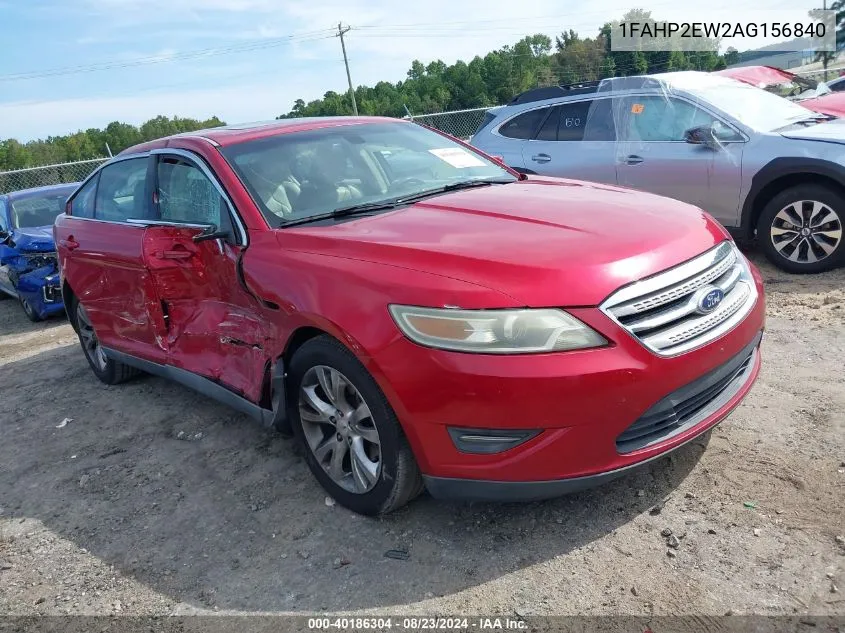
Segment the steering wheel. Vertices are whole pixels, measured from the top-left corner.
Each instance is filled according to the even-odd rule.
[[[411,185],[425,186],[426,182],[420,178],[416,177],[404,177],[406,178],[401,178],[394,181],[390,184],[390,190]]]

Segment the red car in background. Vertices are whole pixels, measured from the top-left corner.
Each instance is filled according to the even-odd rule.
[[[823,82],[817,82],[775,67],[765,66],[745,66],[715,71],[715,74],[726,76],[775,93],[797,102],[813,111],[838,118],[845,116],[845,93],[830,91]]]
[[[307,463],[320,483],[342,504],[364,514],[384,513],[405,504],[425,487],[436,497],[530,501],[604,482],[688,442],[721,421],[747,394],[759,371],[764,312],[761,278],[718,223],[697,208],[669,199],[610,186],[517,174],[474,148],[407,121],[364,117],[290,120],[193,132],[132,147],[105,164],[77,190],[54,226],[67,310],[91,369],[102,382],[116,384],[142,371],[174,379],[294,436],[304,445]]]

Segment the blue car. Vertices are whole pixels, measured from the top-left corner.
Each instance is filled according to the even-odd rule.
[[[0,297],[8,295],[19,300],[28,318],[35,322],[64,311],[62,299],[56,251],[52,233],[52,226],[56,216],[64,210],[66,200],[79,184],[74,183],[23,190],[0,195]]]

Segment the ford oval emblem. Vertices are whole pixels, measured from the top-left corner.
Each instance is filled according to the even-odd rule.
[[[702,314],[707,314],[715,310],[724,299],[724,292],[718,287],[708,286],[698,291],[695,296],[695,302],[696,310]]]

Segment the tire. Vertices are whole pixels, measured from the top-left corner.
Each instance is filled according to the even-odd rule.
[[[43,320],[41,316],[36,312],[25,298],[20,297],[20,303],[23,310],[28,319],[32,322],[35,323],[41,322]]]
[[[96,377],[102,382],[109,385],[115,385],[126,381],[140,374],[140,370],[107,357],[103,351],[92,325],[82,304],[77,300],[73,300],[71,308],[67,313],[73,316],[73,325],[88,363]]]
[[[333,337],[322,335],[307,341],[295,352],[288,369],[288,412],[294,435],[302,443],[309,468],[323,487],[338,503],[359,514],[376,515],[388,513],[408,503],[422,491],[423,485],[419,469],[396,416],[376,382],[354,354]],[[319,399],[319,408],[312,405]],[[324,391],[322,384],[330,386]]]
[[[801,274],[816,273],[830,270],[842,264],[845,259],[845,236],[842,229],[845,224],[845,199],[840,193],[825,186],[816,184],[807,184],[789,188],[774,196],[764,208],[757,222],[757,240],[766,257],[776,266],[788,272]]]

